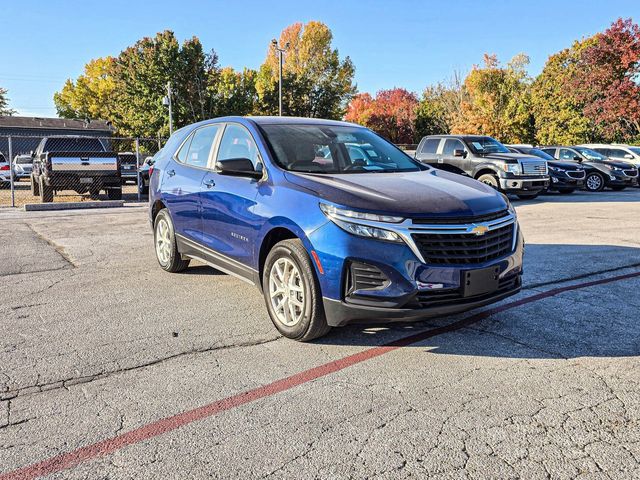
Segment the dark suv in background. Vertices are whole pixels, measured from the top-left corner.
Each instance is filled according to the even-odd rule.
[[[585,186],[586,190],[594,192],[601,191],[606,187],[616,190],[622,190],[627,187],[635,185],[638,178],[638,169],[633,165],[629,163],[620,161],[612,161],[603,155],[595,151],[585,147],[577,146],[549,146],[545,147],[539,147],[542,151],[561,161],[571,161],[580,162],[586,171]]]
[[[529,199],[534,198],[549,186],[549,179],[546,161],[534,155],[526,155],[510,152],[508,148],[490,136],[466,135],[437,135],[424,137],[419,144],[414,157],[418,160],[437,168],[471,177],[505,193],[512,193],[523,199]]]
[[[519,145],[506,145],[512,152],[530,155],[534,155],[547,161],[550,182],[548,190],[554,190],[564,194],[568,194],[572,193],[577,189],[583,188],[585,182],[586,172],[580,163],[575,161],[558,161],[552,156],[537,148]]]

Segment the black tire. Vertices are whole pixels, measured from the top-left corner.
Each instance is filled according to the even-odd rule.
[[[282,335],[288,338],[299,341],[308,341],[326,335],[331,329],[326,320],[321,293],[313,265],[300,239],[288,239],[280,242],[273,247],[267,256],[264,267],[262,280],[264,297],[270,317],[275,326]],[[300,309],[300,318],[294,325],[288,325],[283,323],[276,313],[272,301],[270,293],[270,277],[275,264],[282,260],[291,262],[297,269],[302,283],[303,305]]]
[[[168,210],[165,208],[158,213],[154,221],[154,247],[158,262],[162,269],[171,273],[177,273],[183,271],[189,266],[190,260],[186,259],[182,259],[182,257],[178,250],[175,235],[174,227]],[[167,235],[165,239],[169,241],[166,244],[168,248],[168,254],[165,259],[159,252],[161,247],[158,244],[159,237],[161,234],[159,230],[162,223],[167,226]]]
[[[122,198],[122,189],[120,188],[108,188],[107,191],[108,199],[111,200],[121,200]]]
[[[51,186],[47,186],[42,176],[39,176],[39,182],[38,186],[40,197],[41,203],[49,203],[53,202],[53,189]]]
[[[476,179],[479,181],[488,185],[497,190],[499,190],[499,181],[498,179],[495,175],[487,173],[482,175],[481,175]]]
[[[584,187],[587,191],[594,192],[599,192],[605,189],[605,180],[603,175],[597,172],[592,172],[586,175],[585,182],[585,187]]]
[[[38,197],[40,195],[39,186],[39,181],[33,174],[30,176],[31,184],[31,192],[32,196]]]
[[[611,186],[611,189],[615,191],[621,191],[625,189],[627,187],[625,186]]]
[[[522,199],[523,200],[531,200],[537,198],[539,194],[539,192],[535,192],[537,193],[523,194],[517,194],[518,198]]]
[[[558,192],[561,194],[571,194],[576,190],[572,188],[568,188],[570,189],[558,189]]]

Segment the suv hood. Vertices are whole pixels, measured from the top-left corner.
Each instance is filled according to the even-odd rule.
[[[507,163],[516,163],[522,160],[534,160],[539,161],[544,159],[531,155],[516,153],[491,153],[489,154],[477,154],[476,157],[495,161],[499,161]]]
[[[445,216],[472,216],[495,212],[507,208],[507,204],[502,195],[489,186],[467,177],[436,169],[431,169],[426,171],[386,173],[318,174],[286,171],[285,176],[288,181],[312,192],[322,199],[345,207],[357,210],[412,217]]]

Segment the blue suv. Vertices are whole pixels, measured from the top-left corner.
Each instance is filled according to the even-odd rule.
[[[324,335],[333,327],[355,322],[404,321],[455,313],[493,303],[520,291],[524,245],[514,209],[504,195],[478,181],[421,164],[373,132],[358,125],[337,121],[283,117],[225,117],[193,124],[174,133],[157,157],[150,174],[150,219],[153,226],[155,249],[160,267],[169,272],[183,271],[194,258],[261,288],[271,320],[283,335],[303,342]]]

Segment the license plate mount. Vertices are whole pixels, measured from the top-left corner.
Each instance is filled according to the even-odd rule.
[[[93,178],[86,177],[84,178],[80,178],[80,183],[83,184],[89,184],[93,183]]]
[[[499,282],[500,267],[497,265],[481,269],[463,271],[461,277],[463,289],[463,296],[466,297],[477,296],[489,293],[498,290]]]

